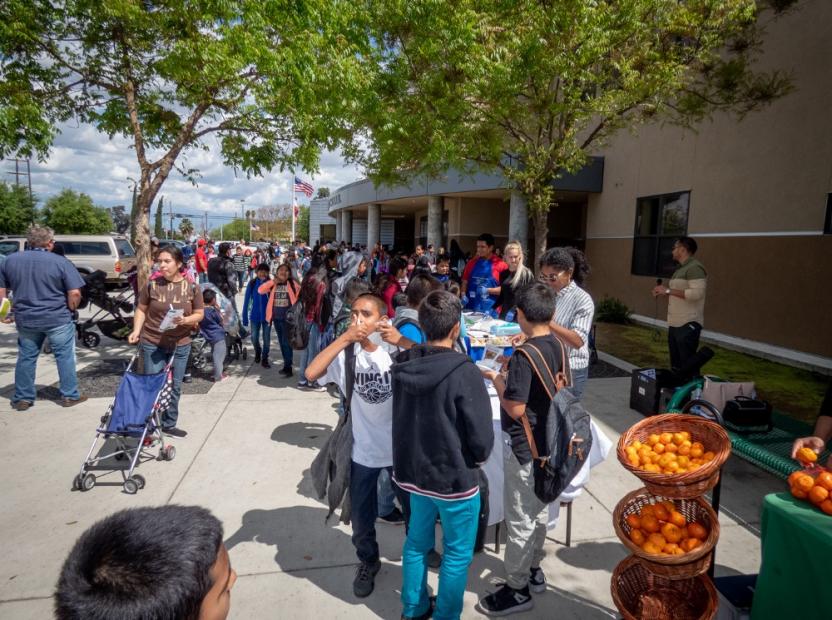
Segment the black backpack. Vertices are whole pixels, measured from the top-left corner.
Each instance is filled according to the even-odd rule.
[[[569,383],[566,374],[568,370],[565,354],[565,345],[560,341],[563,371],[553,374],[540,350],[528,342],[516,350],[525,355],[551,399],[546,426],[546,455],[541,456],[537,449],[528,419],[524,414],[521,420],[532,452],[533,462],[540,466],[534,468],[534,493],[543,503],[550,503],[556,500],[579,472],[588,458],[592,444],[590,417],[577,398],[566,388]]]

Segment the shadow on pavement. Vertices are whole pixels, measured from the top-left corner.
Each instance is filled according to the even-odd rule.
[[[590,542],[585,542],[569,547],[559,547],[555,553],[556,557],[566,565],[588,570],[604,570],[611,574],[614,567],[630,554],[620,541],[616,541]]]
[[[303,448],[310,449],[319,450],[323,445],[333,428],[328,425],[304,422],[295,422],[282,425],[275,428],[271,435],[271,440],[276,442],[283,443]]]

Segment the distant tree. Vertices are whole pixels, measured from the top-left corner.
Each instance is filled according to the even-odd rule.
[[[189,239],[194,232],[194,226],[190,219],[186,217],[182,219],[179,225],[179,231],[185,239]]]
[[[43,223],[54,230],[56,234],[105,234],[111,232],[113,223],[108,210],[94,205],[91,197],[83,193],[78,193],[70,189],[64,189],[61,193],[47,200],[41,212],[41,218]]]
[[[330,189],[327,187],[319,187],[317,193],[316,198],[328,198],[330,195]]]
[[[211,238],[215,239],[234,240],[247,239],[249,235],[249,221],[246,219],[238,218],[227,224],[225,224],[220,228],[216,228],[212,230],[210,234]]]
[[[164,238],[165,236],[163,221],[163,197],[160,197],[157,206],[155,213],[154,224],[154,236],[158,239]]]
[[[7,234],[20,235],[25,233],[29,225],[33,223],[36,217],[35,200],[30,198],[28,192],[24,187],[0,182],[0,234]]]
[[[131,220],[126,211],[126,207],[123,205],[118,205],[109,209],[115,232],[123,234],[129,230],[131,225]]]
[[[310,236],[310,208],[307,206],[300,206],[299,209],[296,225],[296,237],[304,240],[308,243],[311,243]]]

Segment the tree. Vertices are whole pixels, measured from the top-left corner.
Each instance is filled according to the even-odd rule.
[[[113,224],[108,210],[94,205],[91,197],[83,193],[77,193],[70,189],[64,189],[57,195],[47,200],[41,212],[41,217],[44,224],[54,230],[56,234],[106,234],[111,231]]]
[[[321,198],[328,198],[330,195],[330,189],[327,187],[319,187],[317,191],[317,193],[316,198],[320,199]]]
[[[157,239],[161,239],[166,237],[164,230],[163,219],[163,197],[160,197],[159,201],[158,201],[154,219],[154,235]]]
[[[355,140],[369,142],[369,149],[360,159],[376,182],[400,182],[419,174],[441,176],[450,165],[472,172],[476,169],[501,170],[511,187],[526,196],[535,233],[535,251],[538,256],[546,249],[547,214],[554,201],[554,181],[564,173],[574,173],[617,132],[643,123],[661,121],[690,126],[720,110],[745,115],[790,91],[790,79],[780,71],[762,72],[751,69],[760,49],[762,21],[754,0],[564,0],[554,3],[531,0],[462,0],[446,4],[421,0],[389,0],[369,3],[372,38],[378,42],[366,64],[374,82],[355,121],[368,123]],[[778,12],[795,1],[776,0]]]
[[[113,223],[114,230],[119,234],[124,234],[130,227],[131,221],[129,216],[126,212],[126,207],[123,205],[118,205],[109,209],[111,219]]]
[[[215,239],[226,240],[236,240],[248,238],[249,228],[249,220],[241,218],[235,218],[232,222],[225,224],[220,228],[216,228],[211,231],[210,236]]]
[[[307,206],[300,206],[298,212],[296,227],[296,238],[302,239],[308,243],[311,243],[310,234],[310,208]]]
[[[316,171],[321,147],[335,148],[348,129],[342,120],[357,103],[353,94],[366,79],[359,62],[367,39],[348,27],[361,7],[343,0],[302,0],[289,4],[248,0],[192,3],[121,0],[7,0],[0,7],[0,158],[9,155],[46,157],[60,123],[71,119],[90,124],[109,136],[118,134],[131,138],[139,171],[136,234],[140,286],[145,282],[150,269],[149,220],[151,205],[174,168],[195,182],[199,171],[187,168],[186,154],[218,143],[224,162],[254,176],[276,167]]]
[[[136,226],[139,219],[139,213],[137,197],[137,184],[134,179],[133,182],[131,207],[130,222],[130,239],[131,243],[135,248],[136,242],[137,230]]]
[[[179,231],[182,235],[184,239],[188,240],[194,232],[194,226],[189,218],[185,217],[180,222],[179,227]]]
[[[36,220],[35,200],[30,198],[28,191],[22,186],[10,185],[5,182],[0,182],[0,234],[19,235],[25,234],[28,228]]]

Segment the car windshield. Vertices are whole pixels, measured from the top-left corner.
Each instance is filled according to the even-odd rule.
[[[124,258],[130,258],[135,257],[135,253],[134,249],[128,240],[124,239],[116,238],[114,240],[118,253],[119,257]]]
[[[19,249],[19,243],[16,241],[0,241],[0,255],[6,256],[18,251]]]

